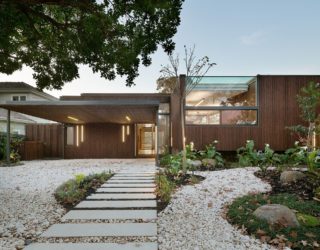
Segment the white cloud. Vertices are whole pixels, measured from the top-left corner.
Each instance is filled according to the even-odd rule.
[[[245,35],[240,38],[241,42],[246,45],[255,45],[261,42],[265,36],[266,34],[264,32],[258,31],[259,32],[254,32],[248,35]]]

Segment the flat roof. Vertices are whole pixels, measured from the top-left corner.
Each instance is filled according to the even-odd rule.
[[[151,98],[147,98],[143,95],[136,94],[134,95],[111,95],[108,97],[89,99],[82,99],[78,97],[66,98],[65,97],[57,101],[10,101],[0,102],[0,107],[22,113],[62,123],[71,124],[100,123],[118,123],[122,124],[135,123],[156,123],[156,116],[160,103],[170,100],[170,96],[165,96],[151,95]]]

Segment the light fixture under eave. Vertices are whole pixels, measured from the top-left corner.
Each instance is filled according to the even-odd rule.
[[[82,142],[84,142],[84,125],[81,125],[80,128],[81,132],[80,135],[81,133],[80,140]]]
[[[126,118],[126,120],[130,122],[131,120],[132,119],[128,116],[124,117]]]
[[[68,116],[67,118],[74,121],[78,121],[80,120],[76,118],[71,116]]]
[[[127,124],[126,131],[127,136],[131,135],[130,134],[130,126],[128,125]]]
[[[122,138],[122,143],[126,142],[125,141],[125,127],[123,124],[121,128],[122,132],[121,130]]]

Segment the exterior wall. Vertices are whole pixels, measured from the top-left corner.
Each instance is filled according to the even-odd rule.
[[[259,107],[258,116],[258,125],[244,126],[240,125],[236,126],[210,125],[186,125],[186,135],[187,143],[194,142],[196,148],[201,149],[206,145],[210,143],[214,140],[220,140],[217,146],[218,150],[225,151],[233,151],[245,144],[246,140],[251,139],[255,141],[257,148],[262,149],[265,143],[269,143],[272,148],[276,150],[281,151],[293,146],[295,139],[286,128],[287,127],[301,123],[299,116],[299,109],[296,100],[296,96],[299,92],[300,88],[312,81],[320,82],[320,76],[258,76],[258,103]]]
[[[63,158],[63,125],[59,124],[26,124],[26,137],[27,143],[33,142],[37,144],[40,143],[43,145],[41,156],[48,158]],[[29,152],[33,150],[37,150],[41,146],[33,144],[33,147],[25,147],[25,152],[26,158],[23,154],[23,159],[27,159],[27,155],[37,155],[37,152]]]
[[[130,125],[130,134],[125,136],[125,142],[122,142],[122,125],[118,124],[104,124],[101,123],[97,124],[88,124],[84,125],[84,142],[79,144],[78,148],[76,145],[65,145],[65,159],[80,158],[134,158],[135,154],[134,150],[135,148],[134,129],[134,125]]]

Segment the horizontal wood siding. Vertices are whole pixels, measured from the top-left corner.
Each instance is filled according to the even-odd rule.
[[[78,147],[77,146],[65,145],[65,158],[69,159],[76,158],[134,158],[134,126],[130,124],[130,135],[124,137],[127,139],[122,143],[122,125],[116,124],[112,124],[98,123],[96,124],[88,124],[84,125],[84,142],[80,143]]]
[[[245,144],[246,140],[251,139],[255,141],[257,148],[263,149],[265,143],[269,143],[272,148],[279,151],[284,150],[293,145],[296,139],[286,127],[303,123],[299,116],[299,109],[297,104],[296,97],[301,87],[312,81],[320,82],[320,76],[258,76],[259,106],[259,118],[257,126],[233,126],[211,125],[186,125],[186,137],[188,143],[193,141],[196,148],[201,149],[207,144],[215,140],[219,140],[218,149],[222,151],[233,151]]]
[[[43,144],[43,157],[46,158],[62,158],[63,156],[63,126],[60,124],[30,124],[26,125],[26,140],[29,141],[38,142]]]

